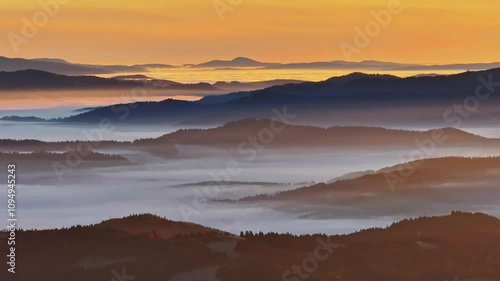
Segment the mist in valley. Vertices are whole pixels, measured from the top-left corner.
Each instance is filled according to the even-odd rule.
[[[66,227],[77,224],[92,224],[107,218],[126,216],[133,213],[154,213],[174,220],[189,221],[235,233],[246,230],[261,231],[289,232],[298,234],[313,233],[348,233],[364,228],[387,225],[398,219],[411,216],[447,214],[453,210],[470,210],[498,214],[499,210],[494,204],[499,191],[492,190],[487,197],[467,199],[466,195],[450,199],[438,198],[430,204],[427,198],[416,197],[413,202],[405,202],[396,196],[384,198],[393,202],[375,199],[376,209],[384,209],[387,204],[385,212],[363,213],[354,205],[350,208],[331,206],[310,206],[305,202],[290,205],[278,202],[248,202],[237,200],[263,194],[271,195],[320,182],[327,182],[351,172],[375,170],[405,162],[406,157],[417,148],[408,147],[397,149],[378,148],[338,149],[306,149],[300,150],[270,149],[260,152],[254,160],[250,161],[244,156],[238,156],[230,152],[233,148],[209,148],[182,146],[178,150],[184,157],[166,159],[153,154],[135,151],[107,150],[102,152],[122,155],[130,161],[132,165],[89,168],[85,166],[76,167],[59,178],[50,167],[52,163],[39,162],[40,166],[17,164],[20,175],[18,182],[19,216],[23,218],[19,223],[22,228],[47,228]],[[478,157],[500,155],[500,148],[486,148],[464,147],[437,149],[433,157],[456,156]],[[1,194],[1,207],[6,207],[6,194]],[[228,171],[228,162],[232,168]]]
[[[238,153],[236,146],[202,146],[175,144],[178,155],[170,157],[141,150],[92,147],[101,153],[116,154],[127,158],[130,165],[82,165],[71,169],[60,178],[53,169],[51,162],[18,163],[20,176],[18,181],[20,226],[24,228],[51,228],[97,223],[106,218],[121,217],[136,213],[154,213],[174,220],[189,221],[235,233],[246,230],[270,232],[315,233],[348,233],[364,228],[387,225],[399,219],[424,215],[443,215],[453,210],[478,211],[498,215],[500,211],[494,198],[499,198],[497,191],[487,186],[478,186],[484,189],[483,196],[473,198],[460,189],[456,197],[431,199],[420,195],[411,200],[396,196],[380,197],[348,207],[331,205],[313,205],[306,202],[287,203],[279,202],[251,202],[241,199],[262,195],[272,195],[317,183],[330,182],[350,173],[376,170],[413,160],[410,156],[420,148],[416,145],[395,146],[319,147],[276,147],[269,145],[252,160]],[[186,128],[213,128],[223,124],[214,121],[204,125],[194,124],[112,124],[114,129],[103,132],[97,123],[23,122],[0,121],[0,139],[33,139],[45,141],[102,141],[106,140],[129,141],[145,138],[154,138]],[[421,130],[448,127],[445,122],[427,122],[407,124],[388,114],[377,115],[382,119],[372,119],[374,112],[360,112],[357,117],[348,112],[332,112],[335,117],[326,123],[318,122],[329,118],[309,119],[297,119],[295,123],[325,127],[337,126],[373,125],[370,120],[380,127]],[[500,146],[466,146],[460,147],[440,147],[425,159],[450,156],[485,157],[500,155]],[[6,110],[0,111],[0,117],[13,115],[49,118],[65,117],[77,114],[82,107],[61,106],[47,109]],[[471,118],[464,121],[460,129],[486,137],[500,137],[498,126],[480,125],[479,119]],[[1,206],[6,208],[6,194],[0,194]],[[406,118],[419,113],[415,108]],[[402,107],[393,112],[404,112]]]

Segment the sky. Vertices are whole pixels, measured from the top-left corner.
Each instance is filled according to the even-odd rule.
[[[106,64],[162,63],[175,64],[198,63],[214,59],[230,59],[241,56],[269,62],[292,62],[346,60],[356,61],[371,60],[432,64],[486,62],[500,61],[500,16],[500,0],[471,1],[467,0],[367,0],[363,1],[347,0],[212,0],[106,0],[24,0],[14,1],[0,0],[0,29],[3,33],[0,39],[0,56],[31,58],[62,58],[72,62]],[[363,31],[368,25],[373,27],[368,43],[355,44],[356,28]],[[373,25],[374,14],[391,15],[383,26],[379,24]],[[57,3],[57,7],[51,10],[43,7],[39,3]],[[29,25],[33,25],[37,31],[30,30]],[[399,7],[396,13],[390,7]]]

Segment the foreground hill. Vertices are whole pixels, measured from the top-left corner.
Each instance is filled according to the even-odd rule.
[[[117,230],[132,235],[150,235],[153,237],[160,239],[168,239],[177,236],[201,233],[208,233],[224,235],[227,233],[218,230],[191,223],[173,221],[150,214],[146,214],[142,215],[135,215],[118,219],[110,219],[92,226],[95,228],[100,228]]]
[[[439,217],[425,217],[400,221],[384,229],[371,229],[348,235],[327,236],[323,235],[296,236],[287,234],[245,232],[241,238],[212,232],[196,233],[165,239],[151,233],[147,235],[135,235],[122,229],[105,228],[97,226],[73,227],[69,229],[34,231],[18,231],[17,236],[17,254],[19,267],[16,274],[19,280],[110,280],[124,275],[135,280],[261,280],[265,281],[284,280],[301,280],[299,276],[312,280],[371,280],[375,281],[418,280],[434,281],[453,280],[498,280],[500,276],[500,219],[479,213],[454,212],[450,215]],[[169,223],[155,216],[134,216],[112,222],[134,229],[137,220],[144,219],[143,224],[160,225]],[[7,278],[7,271],[1,271],[0,276]],[[6,263],[5,254],[0,261]]]

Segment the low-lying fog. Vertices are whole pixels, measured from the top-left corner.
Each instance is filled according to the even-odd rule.
[[[0,121],[0,139],[10,138],[15,139],[35,139],[47,141],[89,140],[85,132],[100,128],[98,124],[70,124],[51,122],[20,122]],[[297,124],[323,127],[340,126],[372,126],[396,129],[417,130],[426,130],[447,127],[453,125],[438,119],[428,122],[408,123],[412,118],[407,116],[402,119],[391,116],[373,121],[370,114],[364,111],[365,117],[358,116],[353,112],[340,112],[336,115],[330,116],[325,120],[321,121],[315,120],[298,120]],[[223,122],[206,125],[184,125],[174,126],[166,124],[147,124],[129,125],[113,124],[115,129],[104,134],[103,140],[131,141],[135,139],[156,137],[184,128],[207,128],[221,126]],[[39,104],[32,109],[5,110],[0,104],[0,118],[13,115],[25,117],[32,116],[43,118],[62,118],[83,113],[82,109],[90,109],[92,105],[75,105],[55,106],[43,108]],[[482,113],[476,112],[471,116],[479,118],[463,119],[459,129],[486,137],[493,138],[500,138],[500,129],[497,125],[498,121],[493,113],[492,105]],[[419,115],[419,108],[412,113]],[[115,103],[121,101],[116,99]],[[429,114],[424,111],[424,115]]]
[[[180,129],[180,127],[164,126],[147,126],[143,125],[129,126],[115,126],[113,130],[104,131],[100,129],[98,125],[82,125],[59,123],[33,122],[22,122],[0,121],[0,139],[35,139],[45,141],[71,141],[78,140],[85,141],[89,140],[94,141],[110,140],[125,141],[130,141],[142,138],[154,138]],[[92,132],[101,132],[93,136]]]
[[[35,139],[45,141],[96,140],[92,137],[88,137],[89,133],[95,130],[101,131],[98,125],[69,124],[61,123],[33,122],[22,122],[0,121],[0,139]],[[99,140],[106,140],[129,141],[142,138],[153,138],[185,128],[190,128],[185,126],[157,125],[142,125],[116,125],[113,130],[104,132],[102,136]],[[490,138],[500,138],[500,127],[463,127],[459,129],[475,134]],[[427,130],[436,128],[439,126],[433,127],[425,127],[405,128],[411,130]],[[195,125],[191,128],[212,128],[220,125],[204,126],[197,126]],[[3,114],[0,111],[0,119]],[[389,126],[380,126],[383,127],[391,127]]]
[[[394,212],[393,216],[375,216],[371,214],[351,215],[345,210],[337,215],[333,210],[329,219],[311,219],[306,213],[286,212],[278,206],[237,202],[219,202],[224,199],[234,199],[292,189],[315,182],[322,182],[356,171],[375,170],[403,162],[400,157],[409,151],[385,150],[357,150],[339,151],[329,150],[276,152],[264,150],[252,163],[242,159],[217,156],[200,159],[162,159],[134,152],[118,151],[133,161],[147,162],[142,165],[86,169],[76,168],[59,181],[53,171],[34,171],[23,169],[22,163],[18,165],[18,215],[20,228],[47,228],[96,223],[108,218],[125,216],[136,213],[153,213],[175,220],[190,221],[236,233],[243,230],[301,233],[347,233],[374,226],[385,226],[401,218],[411,216],[445,214],[453,210],[482,211],[499,216],[500,207],[488,205],[472,205],[465,201],[456,201],[441,205],[429,206],[424,202],[412,202],[422,208],[402,208]],[[459,148],[439,150],[433,157],[457,155],[468,156],[485,156],[500,155],[500,149]],[[6,210],[6,191],[0,195],[0,208]],[[231,181],[215,189],[214,180]],[[228,162],[235,171],[229,170],[234,174],[226,177]],[[306,211],[308,206],[299,206]]]
[[[46,141],[100,140],[132,141],[136,139],[158,137],[165,134],[181,129],[181,127],[166,126],[160,125],[151,126],[141,125],[115,125],[113,130],[102,131],[98,125],[90,124],[72,124],[56,122],[22,122],[0,121],[0,139],[34,139]],[[66,117],[78,114],[83,107],[55,107],[57,108],[41,109],[17,110],[0,110],[0,118],[7,116],[20,116],[24,117],[31,116],[48,119],[53,118]],[[96,130],[102,133],[102,136],[95,137],[90,134]]]

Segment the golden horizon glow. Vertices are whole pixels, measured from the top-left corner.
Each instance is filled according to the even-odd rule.
[[[18,53],[14,52],[7,36],[11,32],[22,35],[23,17],[31,20],[37,12],[42,11],[38,0],[1,1],[0,9],[7,12],[0,19],[0,29],[5,33],[0,45],[0,55],[10,57],[37,58],[42,57],[61,58],[72,62],[102,64],[164,63],[173,64],[199,63],[214,59],[230,59],[243,56],[261,61],[276,62],[300,62],[342,60],[346,59],[339,46],[343,42],[353,44],[356,27],[362,28],[373,19],[370,13],[386,8],[390,0],[367,0],[363,1],[333,0],[286,1],[270,0],[265,1],[245,0],[225,13],[222,21],[218,15],[211,0],[181,0],[105,1],[89,0],[83,1],[69,0],[67,4],[60,5],[59,10],[26,44],[20,44]],[[402,12],[392,16],[390,23],[358,54],[351,55],[353,61],[371,60],[431,64],[489,62],[500,61],[498,49],[500,42],[500,4],[499,0],[467,1],[401,0]],[[47,3],[56,0],[40,0]],[[219,0],[224,4],[231,1]]]

